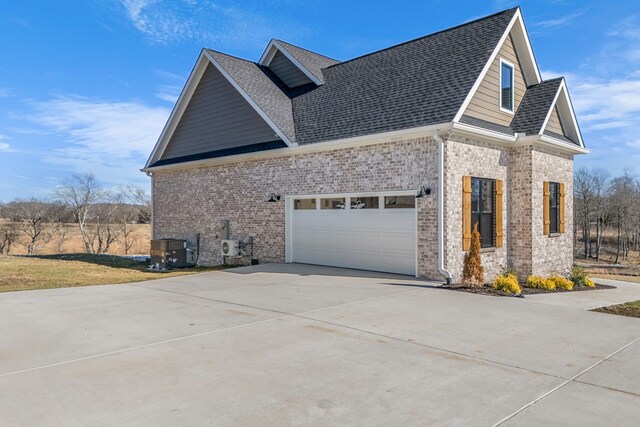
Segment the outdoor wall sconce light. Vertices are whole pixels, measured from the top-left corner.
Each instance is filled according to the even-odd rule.
[[[419,193],[414,197],[416,198],[422,198],[431,195],[431,189],[424,186],[423,185],[420,189]]]
[[[277,202],[281,200],[281,196],[274,193],[271,193],[270,197],[267,202]]]

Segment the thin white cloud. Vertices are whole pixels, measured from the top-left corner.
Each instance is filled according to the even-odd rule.
[[[52,147],[44,157],[47,162],[68,167],[75,172],[91,171],[106,182],[117,183],[141,179],[139,171],[155,143],[169,114],[169,109],[162,107],[151,107],[136,101],[108,101],[72,96],[66,96],[35,103],[31,119],[64,141],[64,147]]]
[[[11,90],[7,88],[0,87],[0,98],[4,98],[9,97],[12,95]]]
[[[228,7],[206,0],[201,1],[185,0],[170,2],[163,2],[155,0],[119,0],[127,17],[136,29],[145,35],[150,42],[157,44],[168,44],[188,40],[196,40],[201,44],[225,47],[235,47],[252,46],[256,43],[263,43],[275,34],[292,36],[307,31],[301,26],[292,22],[274,21],[266,18],[260,13],[245,9],[247,5]]]
[[[533,23],[533,27],[537,28],[546,29],[551,29],[565,26],[569,24],[577,18],[584,14],[584,10],[572,13],[557,18],[535,22]]]
[[[7,152],[12,151],[10,144],[6,143],[0,142],[0,152]]]
[[[180,94],[182,87],[173,85],[160,85],[156,94],[156,97],[163,100],[173,104],[176,102]]]

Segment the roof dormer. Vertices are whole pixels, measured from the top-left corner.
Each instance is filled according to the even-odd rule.
[[[324,84],[322,72],[322,69],[340,62],[332,59],[273,38],[268,45],[260,59],[259,64],[267,67],[284,83],[290,88],[293,88],[312,83],[318,86]]]

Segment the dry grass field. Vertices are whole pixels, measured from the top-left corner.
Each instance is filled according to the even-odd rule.
[[[60,239],[60,234],[55,235],[50,241],[39,250],[38,254],[78,253],[84,252],[84,245],[77,224],[64,224],[64,239]],[[148,255],[150,248],[150,238],[151,234],[150,225],[146,224],[131,224],[133,231],[132,235],[134,242],[133,247],[129,250],[129,254],[144,255]],[[111,245],[109,254],[123,255],[125,252],[120,239]],[[26,246],[17,241],[11,248],[11,255],[22,255],[26,254]]]
[[[223,267],[206,268],[201,267],[178,270],[167,272],[155,272],[147,270],[147,262],[141,262],[133,259],[107,255],[71,254],[64,255],[48,255],[24,257],[20,256],[0,256],[0,292],[95,285],[128,283],[191,274],[218,269]]]

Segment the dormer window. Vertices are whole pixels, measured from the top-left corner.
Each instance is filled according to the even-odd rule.
[[[513,64],[501,59],[500,64],[500,107],[502,111],[513,113],[514,109],[514,68]]]

